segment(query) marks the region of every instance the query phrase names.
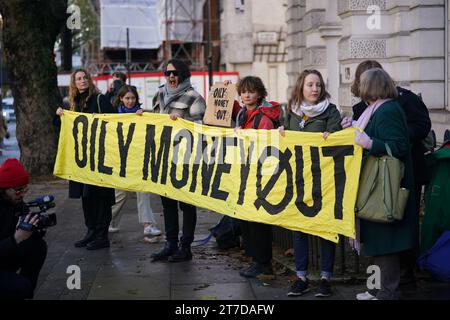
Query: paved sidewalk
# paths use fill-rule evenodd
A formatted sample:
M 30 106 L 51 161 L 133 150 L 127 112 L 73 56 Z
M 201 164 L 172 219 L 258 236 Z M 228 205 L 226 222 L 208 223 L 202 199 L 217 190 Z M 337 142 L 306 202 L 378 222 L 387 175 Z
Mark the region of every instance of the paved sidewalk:
M 135 299 L 180 300 L 308 300 L 315 299 L 316 283 L 309 294 L 298 298 L 288 298 L 286 294 L 295 277 L 290 270 L 282 265 L 276 265 L 276 279 L 246 279 L 239 276 L 239 270 L 247 264 L 239 250 L 222 251 L 217 249 L 214 238 L 205 246 L 193 248 L 194 259 L 190 262 L 176 263 L 159 262 L 151 263 L 150 254 L 162 247 L 164 239 L 160 237 L 157 243 L 143 242 L 143 227 L 138 224 L 135 196 L 129 199 L 125 205 L 119 232 L 111 235 L 111 248 L 88 252 L 85 248 L 74 248 L 73 243 L 85 234 L 81 206 L 81 201 L 67 198 L 68 181 L 55 180 L 48 182 L 32 183 L 26 201 L 40 195 L 51 194 L 55 195 L 58 221 L 57 226 L 48 229 L 46 237 L 48 245 L 48 256 L 41 273 L 34 299 Z M 414 291 L 405 297 L 412 299 L 450 299 L 450 285 L 428 281 L 421 281 L 420 294 Z M 208 229 L 217 223 L 222 216 L 199 208 L 195 239 L 202 239 L 208 235 Z M 353 300 L 356 293 L 365 291 L 365 283 L 352 284 L 338 281 L 334 286 L 334 295 L 328 299 Z M 70 274 L 65 272 L 70 265 L 78 265 L 81 270 L 81 289 L 68 290 L 66 282 Z M 160 228 L 164 229 L 161 203 L 158 196 L 152 196 L 152 204 Z

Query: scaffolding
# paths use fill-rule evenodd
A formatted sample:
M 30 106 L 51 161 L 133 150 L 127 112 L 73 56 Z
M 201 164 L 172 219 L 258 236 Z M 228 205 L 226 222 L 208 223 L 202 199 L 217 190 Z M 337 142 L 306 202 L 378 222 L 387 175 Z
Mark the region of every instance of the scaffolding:
M 189 65 L 192 70 L 206 70 L 204 50 L 205 42 L 203 38 L 205 21 L 203 13 L 206 0 L 160 0 L 161 34 L 163 39 L 160 69 L 165 61 L 175 58 L 185 61 Z
M 127 69 L 127 62 L 118 60 L 115 55 L 110 55 L 124 50 L 123 42 L 101 48 L 100 38 L 94 39 L 82 49 L 84 67 L 94 74 L 109 74 L 115 71 L 122 71 L 128 69 L 133 72 L 145 72 L 161 70 L 167 60 L 176 58 L 182 60 L 188 64 L 191 70 L 198 71 L 207 71 L 213 50 L 215 55 L 220 54 L 218 50 L 208 45 L 211 31 L 207 20 L 211 2 L 215 7 L 217 12 L 210 22 L 213 22 L 215 30 L 213 34 L 217 42 L 219 38 L 218 31 L 219 20 L 218 5 L 219 0 L 145 0 L 141 1 L 135 0 L 129 4 L 135 3 L 140 6 L 148 4 L 154 6 L 154 19 L 160 30 L 154 30 L 160 35 L 160 44 L 158 48 L 148 50 L 148 57 L 146 61 L 136 59 L 134 50 L 128 62 L 129 66 Z M 94 5 L 95 13 L 100 17 L 100 8 L 104 5 L 118 5 L 115 0 L 90 0 Z M 122 25 L 122 29 L 127 27 Z M 131 40 L 130 46 L 133 47 Z

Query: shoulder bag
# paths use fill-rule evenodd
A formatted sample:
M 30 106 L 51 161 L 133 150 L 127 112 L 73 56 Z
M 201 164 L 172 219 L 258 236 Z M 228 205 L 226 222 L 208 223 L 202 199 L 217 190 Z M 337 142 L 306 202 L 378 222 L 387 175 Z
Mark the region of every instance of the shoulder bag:
M 361 219 L 382 223 L 391 223 L 395 221 L 402 220 L 410 191 L 400 186 L 404 175 L 404 166 L 403 162 L 393 156 L 389 145 L 385 144 L 388 155 L 378 157 L 371 155 L 367 156 L 364 160 L 360 178 L 357 198 L 355 210 L 356 216 Z

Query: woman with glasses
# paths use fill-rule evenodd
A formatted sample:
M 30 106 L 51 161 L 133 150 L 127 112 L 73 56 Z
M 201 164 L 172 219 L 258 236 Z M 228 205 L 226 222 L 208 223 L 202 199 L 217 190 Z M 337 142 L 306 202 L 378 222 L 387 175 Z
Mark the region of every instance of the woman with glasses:
M 89 250 L 94 250 L 109 247 L 108 230 L 111 220 L 111 207 L 115 202 L 115 196 L 114 189 L 96 186 L 70 181 L 69 184 L 69 198 L 82 198 L 82 205 L 87 231 L 84 237 L 75 243 L 75 247 L 85 247 Z M 99 92 L 95 86 L 89 73 L 82 69 L 77 69 L 71 76 L 69 92 L 70 111 L 89 113 L 116 113 L 108 98 Z M 64 112 L 63 108 L 59 107 L 56 113 L 59 116 L 63 116 Z
M 191 74 L 187 65 L 180 60 L 172 59 L 167 64 L 164 72 L 166 83 L 160 86 L 158 91 L 153 100 L 153 110 L 160 113 L 169 114 L 171 119 L 175 120 L 179 117 L 191 121 L 201 123 L 203 118 L 206 107 L 205 101 L 201 95 L 195 91 L 191 84 L 190 80 Z M 163 208 L 166 236 L 166 243 L 164 247 L 161 251 L 152 254 L 153 261 L 162 260 L 168 260 L 170 262 L 178 262 L 192 260 L 192 254 L 190 248 L 193 241 L 196 223 L 196 207 L 186 203 L 161 196 Z M 179 229 L 178 218 L 178 205 L 183 212 L 183 233 L 179 242 L 178 237 Z M 180 241 L 180 247 L 178 247 Z

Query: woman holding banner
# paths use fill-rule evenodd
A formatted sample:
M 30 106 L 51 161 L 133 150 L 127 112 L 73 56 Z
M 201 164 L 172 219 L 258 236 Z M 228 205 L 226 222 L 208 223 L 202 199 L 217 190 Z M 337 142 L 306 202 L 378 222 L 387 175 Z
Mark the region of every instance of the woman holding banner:
M 265 100 L 267 95 L 267 91 L 262 81 L 259 77 L 247 76 L 239 81 L 237 85 L 237 91 L 244 105 L 242 109 L 236 100 L 233 109 L 233 118 L 235 121 L 237 129 L 263 129 L 270 130 L 276 128 L 281 114 L 281 108 L 279 103 Z M 241 220 L 240 223 L 245 253 L 252 258 L 252 264 L 248 267 L 241 270 L 240 275 L 244 277 L 254 278 L 260 275 L 273 275 L 273 270 L 271 262 L 272 258 L 272 225 Z M 227 85 L 231 82 L 227 81 L 223 83 Z
M 288 112 L 283 127 L 278 128 L 280 132 L 284 137 L 284 129 L 297 131 L 310 132 L 322 132 L 325 140 L 330 133 L 341 130 L 341 118 L 340 113 L 335 105 L 329 102 L 330 95 L 326 90 L 322 75 L 318 70 L 304 70 L 300 75 L 293 90 L 289 105 Z M 295 281 L 287 295 L 290 296 L 299 296 L 309 291 L 309 283 L 307 277 L 309 252 L 308 235 L 298 231 L 293 231 L 293 237 L 294 255 L 298 279 Z M 331 295 L 330 279 L 333 271 L 335 252 L 336 245 L 331 241 L 320 238 L 321 246 L 321 280 L 319 290 L 315 297 L 326 297 Z
M 195 122 L 202 122 L 206 107 L 205 101 L 201 95 L 195 91 L 191 84 L 190 80 L 191 74 L 187 65 L 180 60 L 172 59 L 167 64 L 164 72 L 166 83 L 159 87 L 159 89 L 153 100 L 153 110 L 158 113 L 169 114 L 172 120 L 179 118 Z M 196 224 L 196 206 L 162 196 L 161 197 L 163 208 L 166 237 L 166 243 L 162 250 L 151 255 L 153 261 L 164 260 L 171 262 L 178 262 L 187 261 L 192 259 L 192 255 L 190 247 L 194 239 L 194 235 Z M 183 212 L 183 233 L 180 241 L 178 237 L 179 230 L 178 215 L 178 205 Z M 178 248 L 178 242 L 181 246 Z
M 85 247 L 89 250 L 94 250 L 109 247 L 110 243 L 108 237 L 108 229 L 111 219 L 111 208 L 115 200 L 114 189 L 85 184 L 73 181 L 69 181 L 69 198 L 82 198 L 82 205 L 87 231 L 84 238 L 75 243 L 75 247 Z M 70 111 L 89 113 L 115 113 L 115 112 L 108 98 L 99 92 L 95 86 L 89 73 L 81 68 L 72 73 L 71 78 L 69 91 Z M 55 113 L 59 116 L 64 116 L 64 109 L 59 107 Z

